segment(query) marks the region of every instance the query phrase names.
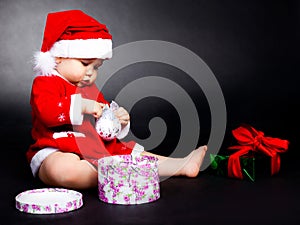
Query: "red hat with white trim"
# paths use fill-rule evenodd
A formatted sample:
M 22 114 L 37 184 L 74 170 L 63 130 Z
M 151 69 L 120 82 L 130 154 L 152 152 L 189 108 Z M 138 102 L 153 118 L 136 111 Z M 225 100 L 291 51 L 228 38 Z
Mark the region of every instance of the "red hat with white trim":
M 34 58 L 35 69 L 39 74 L 46 75 L 50 75 L 56 67 L 55 57 L 72 58 L 91 58 L 110 59 L 112 56 L 112 37 L 105 25 L 100 23 L 96 20 L 83 12 L 79 10 L 67 10 L 69 11 L 54 12 L 48 14 L 44 32 L 44 36 L 41 51 L 35 53 Z

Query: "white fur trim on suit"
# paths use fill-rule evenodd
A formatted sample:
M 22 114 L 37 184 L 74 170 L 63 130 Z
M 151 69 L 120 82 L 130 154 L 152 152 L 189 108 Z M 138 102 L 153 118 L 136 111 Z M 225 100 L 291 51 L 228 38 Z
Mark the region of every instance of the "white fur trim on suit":
M 140 156 L 141 154 L 144 150 L 144 146 L 140 145 L 141 144 L 136 143 L 131 153 L 131 155 L 136 156 Z
M 33 176 L 36 177 L 39 169 L 41 165 L 45 158 L 49 156 L 51 154 L 57 151 L 58 151 L 58 149 L 49 147 L 42 149 L 37 152 L 33 157 L 30 163 L 30 166 Z
M 81 94 L 74 94 L 72 95 L 71 96 L 71 101 L 69 113 L 70 115 L 71 124 L 74 125 L 81 125 L 83 120 L 83 114 L 81 112 L 81 108 L 82 106 L 81 101 L 82 103 L 82 98 Z
M 64 132 L 57 132 L 53 133 L 53 138 L 55 139 L 67 137 L 86 137 L 85 134 L 79 132 L 75 132 L 68 131 Z

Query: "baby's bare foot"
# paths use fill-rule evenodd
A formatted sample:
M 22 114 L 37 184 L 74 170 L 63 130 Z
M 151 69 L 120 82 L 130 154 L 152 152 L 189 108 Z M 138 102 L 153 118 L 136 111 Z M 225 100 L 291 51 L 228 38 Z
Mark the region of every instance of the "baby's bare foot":
M 207 150 L 207 146 L 202 146 L 194 150 L 186 157 L 184 158 L 187 160 L 184 166 L 181 171 L 183 176 L 192 177 L 196 177 L 198 174 Z

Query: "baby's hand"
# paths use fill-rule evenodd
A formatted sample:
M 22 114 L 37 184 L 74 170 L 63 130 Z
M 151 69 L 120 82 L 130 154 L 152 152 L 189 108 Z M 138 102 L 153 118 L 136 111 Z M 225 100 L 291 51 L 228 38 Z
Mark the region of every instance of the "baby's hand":
M 105 105 L 105 104 L 97 102 L 97 101 L 86 99 L 82 98 L 82 113 L 86 114 L 90 114 L 94 116 L 94 117 L 98 119 L 102 114 L 103 108 Z
M 115 112 L 114 111 L 115 115 L 119 120 L 122 126 L 126 126 L 129 123 L 130 119 L 129 113 L 122 107 L 119 107 Z

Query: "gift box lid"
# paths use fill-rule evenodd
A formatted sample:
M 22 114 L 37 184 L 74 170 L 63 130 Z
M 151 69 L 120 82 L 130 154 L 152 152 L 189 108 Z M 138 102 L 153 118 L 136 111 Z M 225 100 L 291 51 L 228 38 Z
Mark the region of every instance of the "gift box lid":
M 76 191 L 67 189 L 59 188 L 43 188 L 39 189 L 28 190 L 20 193 L 15 197 L 16 207 L 19 211 L 27 213 L 36 214 L 48 214 L 63 213 L 75 210 L 80 208 L 83 204 L 82 198 L 82 194 Z

